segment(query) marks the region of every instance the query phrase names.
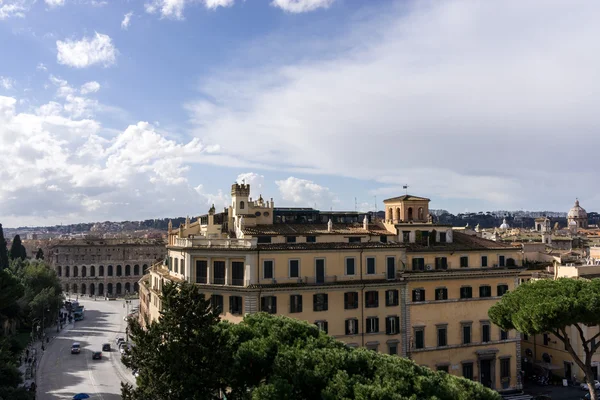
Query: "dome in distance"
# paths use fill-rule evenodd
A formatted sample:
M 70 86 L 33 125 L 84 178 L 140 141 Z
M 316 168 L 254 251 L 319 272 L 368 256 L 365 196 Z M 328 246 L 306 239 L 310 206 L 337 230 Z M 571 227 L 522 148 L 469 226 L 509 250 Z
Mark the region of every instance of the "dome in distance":
M 509 225 L 508 225 L 506 220 L 504 217 L 503 222 L 500 226 L 500 229 L 509 229 Z
M 587 219 L 587 214 L 586 210 L 582 208 L 579 204 L 578 198 L 573 206 L 568 213 L 568 218 L 576 218 Z

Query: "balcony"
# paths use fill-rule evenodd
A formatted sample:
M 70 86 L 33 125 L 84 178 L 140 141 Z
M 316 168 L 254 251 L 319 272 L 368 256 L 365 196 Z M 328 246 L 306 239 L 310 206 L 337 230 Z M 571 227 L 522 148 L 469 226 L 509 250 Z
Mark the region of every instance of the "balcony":
M 237 248 L 235 249 L 243 248 L 250 249 L 256 247 L 257 239 L 219 239 L 197 238 L 175 238 L 173 246 L 188 248 Z

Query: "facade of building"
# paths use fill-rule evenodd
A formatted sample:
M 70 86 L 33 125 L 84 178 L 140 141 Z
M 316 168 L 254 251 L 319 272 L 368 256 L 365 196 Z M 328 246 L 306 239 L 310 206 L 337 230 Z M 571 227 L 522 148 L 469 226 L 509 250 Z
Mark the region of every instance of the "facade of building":
M 165 254 L 165 244 L 162 240 L 144 239 L 72 239 L 70 240 L 53 240 L 49 246 L 46 259 L 57 273 L 65 292 L 82 295 L 99 296 L 107 295 L 112 296 L 138 292 L 139 280 L 147 271 L 151 265 L 164 258 Z
M 487 310 L 508 290 L 512 290 L 518 282 L 522 258 L 521 249 L 452 230 L 451 226 L 433 224 L 429 212 L 429 199 L 408 195 L 385 200 L 385 220 L 371 220 L 370 214 L 354 212 L 325 212 L 307 208 L 275 208 L 273 201 L 253 200 L 249 197 L 249 185 L 233 184 L 232 189 L 232 205 L 218 215 L 212 207 L 208 214 L 169 231 L 166 262 L 154 265 L 140 286 L 141 312 L 151 319 L 157 319 L 161 305 L 159 294 L 166 281 L 188 281 L 200 286 L 214 305 L 222 310 L 222 318 L 233 322 L 240 321 L 245 314 L 262 311 L 308 321 L 349 346 L 360 347 L 409 358 L 422 365 L 472 379 L 498 390 L 520 387 L 520 338 L 517 332 L 502 332 L 488 321 Z

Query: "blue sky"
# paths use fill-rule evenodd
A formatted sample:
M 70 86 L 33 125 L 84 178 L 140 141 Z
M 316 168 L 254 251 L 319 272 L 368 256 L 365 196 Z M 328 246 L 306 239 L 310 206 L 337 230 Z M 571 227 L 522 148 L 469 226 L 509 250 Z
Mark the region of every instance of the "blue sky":
M 599 79 L 600 56 L 595 52 L 600 6 L 590 2 L 531 2 L 292 0 L 36 0 L 0 0 L 0 181 L 0 222 L 8 226 L 133 219 L 204 214 L 211 203 L 225 207 L 231 183 L 243 179 L 253 185 L 253 196 L 274 197 L 276 205 L 345 209 L 371 210 L 385 198 L 403 194 L 402 184 L 409 183 L 409 192 L 432 198 L 431 206 L 456 212 L 518 209 L 568 211 L 577 195 L 589 212 L 600 199 L 594 183 L 597 179 Z

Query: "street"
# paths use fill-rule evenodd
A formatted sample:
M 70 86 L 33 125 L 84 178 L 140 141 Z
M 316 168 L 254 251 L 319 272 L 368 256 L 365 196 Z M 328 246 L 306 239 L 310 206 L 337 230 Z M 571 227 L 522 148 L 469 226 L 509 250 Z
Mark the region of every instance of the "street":
M 75 394 L 83 392 L 89 394 L 91 399 L 117 400 L 121 399 L 120 390 L 121 381 L 134 384 L 135 380 L 130 370 L 124 367 L 120 360 L 120 355 L 115 343 L 115 338 L 119 336 L 125 336 L 126 322 L 122 319 L 126 315 L 127 307 L 123 307 L 124 301 L 89 300 L 80 298 L 78 302 L 85 307 L 85 316 L 83 320 L 71 324 L 59 334 L 49 345 L 42 357 L 38 372 L 37 399 L 71 399 Z M 111 343 L 112 352 L 102 352 L 102 360 L 92 360 L 92 352 L 101 351 L 103 343 Z M 81 342 L 81 354 L 71 354 L 71 346 L 74 342 Z M 138 304 L 138 300 L 133 300 L 129 308 Z

